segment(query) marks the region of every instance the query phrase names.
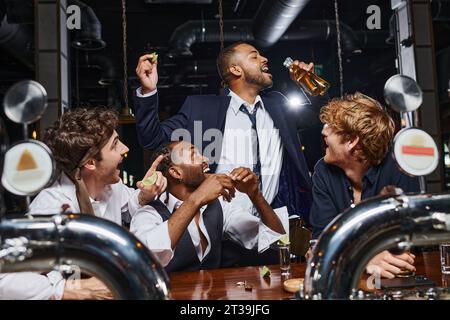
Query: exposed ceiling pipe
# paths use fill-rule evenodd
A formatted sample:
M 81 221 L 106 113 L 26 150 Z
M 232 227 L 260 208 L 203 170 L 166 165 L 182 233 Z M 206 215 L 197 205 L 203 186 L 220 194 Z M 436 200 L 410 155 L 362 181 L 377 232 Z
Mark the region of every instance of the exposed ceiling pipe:
M 292 25 L 287 32 L 280 37 L 280 40 L 307 40 L 328 42 L 336 37 L 336 22 L 333 20 L 304 20 L 299 23 Z M 358 54 L 362 52 L 358 39 L 354 31 L 349 26 L 344 23 L 340 22 L 340 26 L 342 46 L 345 54 Z
M 260 6 L 255 16 L 253 26 L 253 34 L 257 45 L 263 47 L 269 47 L 276 43 L 289 27 L 303 9 L 311 0 L 264 0 Z
M 18 61 L 27 67 L 32 70 L 34 69 L 33 32 L 27 25 L 19 24 L 9 24 L 5 16 L 1 22 L 0 29 L 0 48 L 4 50 Z
M 110 56 L 102 53 L 96 53 L 88 54 L 86 53 L 84 61 L 80 63 L 80 67 L 93 68 L 100 69 L 101 73 L 100 79 L 98 81 L 99 85 L 106 86 L 112 85 L 116 81 L 120 79 L 120 77 L 117 73 L 115 66 Z
M 220 39 L 219 25 L 217 20 L 191 20 L 177 27 L 173 33 L 169 41 L 173 50 L 167 54 L 169 57 L 182 56 L 192 56 L 191 47 L 194 43 L 218 43 Z M 242 41 L 252 42 L 254 40 L 251 28 L 252 24 L 252 20 L 227 20 L 224 24 L 224 39 L 231 42 Z
M 102 39 L 101 30 L 102 26 L 93 9 L 82 2 L 78 0 L 70 0 L 70 4 L 74 4 L 80 7 L 81 11 L 81 29 L 75 32 L 75 36 L 72 42 L 72 46 L 78 49 L 83 50 L 98 50 L 104 48 L 106 45 Z
M 371 31 L 364 30 L 359 31 L 355 31 L 354 33 L 361 47 L 365 49 L 376 48 L 386 48 L 393 47 L 394 44 L 389 42 L 390 35 L 390 31 L 378 30 L 369 30 Z
M 215 60 L 206 60 L 200 61 L 194 60 L 196 61 L 188 61 L 184 63 L 182 67 L 173 78 L 173 83 L 177 85 L 184 84 L 182 83 L 193 79 L 199 77 L 206 77 L 206 75 L 217 74 L 217 69 Z M 190 77 L 192 79 L 186 79 Z
M 217 20 L 191 20 L 177 27 L 170 40 L 170 44 L 172 49 L 168 54 L 169 57 L 183 56 L 192 56 L 191 48 L 194 43 L 215 43 L 220 41 L 219 27 Z M 321 42 L 331 41 L 336 35 L 336 29 L 334 20 L 307 20 L 297 24 L 292 25 L 284 35 L 279 40 L 289 41 L 300 40 L 305 40 Z M 226 42 L 246 41 L 251 43 L 255 42 L 251 29 L 253 24 L 252 20 L 226 20 L 224 24 L 224 38 Z M 359 43 L 358 38 L 350 27 L 341 22 L 342 42 L 344 53 L 350 54 L 362 52 Z M 369 32 L 364 35 L 366 44 L 371 41 Z M 385 45 L 383 38 L 383 47 Z

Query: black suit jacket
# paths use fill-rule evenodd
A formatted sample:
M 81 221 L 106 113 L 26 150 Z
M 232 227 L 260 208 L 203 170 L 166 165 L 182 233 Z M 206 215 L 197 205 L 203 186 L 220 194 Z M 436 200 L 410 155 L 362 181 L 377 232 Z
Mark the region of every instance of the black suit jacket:
M 158 115 L 158 94 L 146 98 L 138 97 L 135 92 L 134 100 L 135 114 L 137 122 L 137 130 L 139 141 L 143 147 L 154 150 L 170 140 L 174 130 L 182 128 L 188 131 L 194 144 L 195 140 L 194 134 L 201 133 L 201 138 L 207 129 L 218 129 L 223 133 L 225 126 L 226 114 L 232 97 L 228 96 L 204 95 L 188 96 L 180 110 L 176 115 L 164 121 L 160 122 Z M 311 181 L 306 161 L 302 151 L 298 131 L 319 123 L 317 113 L 327 100 L 321 97 L 314 100 L 308 100 L 308 104 L 296 109 L 289 107 L 287 100 L 279 91 L 261 95 L 264 106 L 272 118 L 275 126 L 279 131 L 283 145 L 290 161 L 299 176 L 300 187 L 309 192 L 311 188 Z M 201 139 L 201 152 L 212 142 Z M 211 163 L 210 167 L 212 172 L 216 171 L 217 163 Z M 215 159 L 220 159 L 220 146 L 216 151 Z

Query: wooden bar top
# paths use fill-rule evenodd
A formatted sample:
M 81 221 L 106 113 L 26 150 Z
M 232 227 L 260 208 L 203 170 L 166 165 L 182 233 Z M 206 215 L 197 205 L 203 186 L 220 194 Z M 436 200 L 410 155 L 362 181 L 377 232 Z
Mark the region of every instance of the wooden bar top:
M 249 267 L 216 269 L 187 272 L 176 272 L 169 274 L 171 285 L 172 298 L 184 300 L 272 300 L 289 299 L 293 298 L 293 294 L 285 291 L 283 288 L 283 281 L 286 279 L 281 279 L 280 269 L 278 265 L 268 266 L 271 271 L 270 277 L 262 277 L 260 274 L 260 267 Z M 428 252 L 417 255 L 415 265 L 417 270 L 416 275 L 424 275 L 435 282 L 437 286 L 443 286 L 447 287 L 450 282 L 450 277 L 441 275 L 439 256 L 439 252 Z M 304 278 L 306 267 L 306 263 L 293 263 L 291 266 L 291 278 Z M 361 288 L 365 288 L 365 280 L 368 276 L 364 273 L 361 280 Z M 247 282 L 247 289 L 240 283 Z

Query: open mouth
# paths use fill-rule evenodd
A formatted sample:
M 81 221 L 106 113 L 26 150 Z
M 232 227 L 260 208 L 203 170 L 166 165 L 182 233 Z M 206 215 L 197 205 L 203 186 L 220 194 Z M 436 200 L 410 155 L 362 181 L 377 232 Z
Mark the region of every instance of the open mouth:
M 324 153 L 326 150 L 327 148 L 328 150 L 328 146 L 325 136 L 322 136 L 322 146 Z
M 209 165 L 206 163 L 204 163 L 203 166 L 203 173 L 206 173 L 210 171 Z
M 116 168 L 118 168 L 116 169 L 120 171 L 123 160 L 123 157 L 119 162 Z
M 264 65 L 261 67 L 261 71 L 264 73 L 271 75 L 269 72 L 269 68 L 268 65 Z

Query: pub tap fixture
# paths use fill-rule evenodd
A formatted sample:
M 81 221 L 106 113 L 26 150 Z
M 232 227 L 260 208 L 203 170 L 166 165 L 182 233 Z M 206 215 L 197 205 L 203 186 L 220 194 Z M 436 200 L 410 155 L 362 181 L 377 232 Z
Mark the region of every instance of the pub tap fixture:
M 308 262 L 305 278 L 304 296 L 308 299 L 349 299 L 353 291 L 358 289 L 358 281 L 366 265 L 372 257 L 383 250 L 395 248 L 401 251 L 406 251 L 412 246 L 422 246 L 431 245 L 450 240 L 450 194 L 440 194 L 436 195 L 423 194 L 409 196 L 405 195 L 377 198 L 363 202 L 340 215 L 328 225 L 314 248 L 312 257 Z
M 37 216 L 33 218 L 9 219 L 3 219 L 0 224 L 0 268 L 2 273 L 32 271 L 30 272 L 66 271 L 78 268 L 90 275 L 95 276 L 105 283 L 111 291 L 116 299 L 149 300 L 165 300 L 170 298 L 169 285 L 167 274 L 157 260 L 143 244 L 127 231 L 114 223 L 106 220 L 86 215 L 66 214 L 49 216 Z

